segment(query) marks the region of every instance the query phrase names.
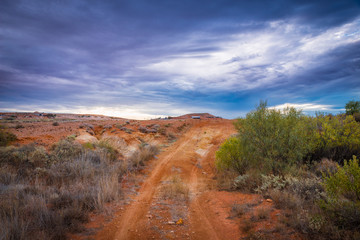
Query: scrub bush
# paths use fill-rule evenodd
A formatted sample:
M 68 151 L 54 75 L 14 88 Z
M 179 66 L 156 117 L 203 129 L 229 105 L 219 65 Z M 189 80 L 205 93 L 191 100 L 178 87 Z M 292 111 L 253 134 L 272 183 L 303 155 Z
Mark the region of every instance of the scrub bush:
M 325 116 L 320 114 L 315 119 L 317 127 L 317 131 L 315 131 L 316 137 L 316 148 L 310 153 L 309 158 L 313 161 L 318 161 L 323 158 L 327 158 L 339 163 L 342 164 L 344 159 L 350 159 L 354 155 L 360 158 L 360 123 L 356 122 L 352 115 L 342 116 L 344 115 L 333 116 L 329 115 Z
M 5 131 L 1 129 L 0 130 L 0 146 L 6 146 L 8 145 L 12 142 L 16 140 L 17 140 L 17 136 L 12 133 Z
M 242 175 L 249 167 L 254 168 L 258 168 L 262 173 L 285 174 L 293 165 L 297 165 L 302 163 L 305 156 L 315 148 L 314 122 L 311 118 L 304 115 L 299 111 L 294 108 L 288 108 L 283 111 L 267 108 L 267 102 L 261 102 L 255 111 L 248 113 L 245 119 L 240 119 L 234 124 L 238 132 L 237 138 L 231 138 L 224 143 L 216 154 L 217 160 L 216 166 L 220 170 L 227 168 L 236 171 Z
M 324 176 L 324 185 L 328 198 L 320 202 L 320 205 L 329 219 L 330 219 L 339 227 L 350 230 L 360 231 L 360 169 L 358 159 L 354 156 L 352 160 L 344 161 L 344 167 L 339 167 L 337 172 L 329 176 Z

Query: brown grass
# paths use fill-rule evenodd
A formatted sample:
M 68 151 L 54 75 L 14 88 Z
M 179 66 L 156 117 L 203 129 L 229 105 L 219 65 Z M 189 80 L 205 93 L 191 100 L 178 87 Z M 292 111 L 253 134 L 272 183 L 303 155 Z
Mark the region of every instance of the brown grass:
M 70 140 L 63 140 L 54 146 L 52 151 L 48 154 L 44 149 L 31 145 L 18 148 L 12 147 L 4 147 L 0 149 L 0 155 L 2 159 L 0 167 L 0 239 L 65 239 L 68 232 L 78 232 L 83 230 L 83 223 L 88 221 L 88 215 L 90 211 L 104 211 L 106 203 L 118 199 L 121 193 L 120 183 L 121 175 L 128 170 L 124 161 L 115 161 L 109 158 L 109 153 L 107 148 L 98 147 L 94 150 L 86 149 Z
M 160 190 L 160 196 L 165 199 L 181 200 L 185 200 L 185 201 L 189 199 L 189 189 L 187 185 L 183 183 L 181 178 L 177 175 L 172 177 L 169 181 L 165 182 L 164 184 Z
M 139 149 L 134 152 L 128 159 L 129 166 L 134 168 L 138 168 L 145 165 L 145 162 L 149 160 L 159 153 L 159 150 L 157 146 L 145 144 L 141 144 L 139 147 Z
M 249 212 L 250 208 L 248 204 L 242 204 L 234 203 L 231 207 L 230 214 L 230 218 L 240 217 L 244 215 L 245 213 Z

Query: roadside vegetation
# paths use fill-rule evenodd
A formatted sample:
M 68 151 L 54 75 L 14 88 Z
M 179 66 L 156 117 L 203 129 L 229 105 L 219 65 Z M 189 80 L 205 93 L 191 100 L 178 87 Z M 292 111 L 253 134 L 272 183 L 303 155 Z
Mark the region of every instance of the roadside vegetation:
M 216 166 L 219 172 L 218 180 L 220 189 L 234 190 L 257 193 L 273 200 L 275 208 L 282 209 L 285 213 L 280 220 L 283 225 L 295 229 L 307 239 L 360 239 L 360 170 L 358 158 L 360 157 L 360 122 L 357 116 L 360 112 L 360 102 L 351 101 L 346 106 L 346 114 L 333 115 L 318 114 L 314 117 L 308 116 L 293 108 L 278 110 L 268 108 L 266 102 L 260 102 L 259 106 L 242 119 L 238 119 L 235 124 L 238 134 L 225 141 L 216 154 Z M 244 209 L 240 208 L 236 214 L 242 213 Z M 242 232 L 249 232 L 249 229 L 243 229 Z
M 143 143 L 133 155 L 127 159 L 123 159 L 120 152 L 115 148 L 116 141 L 106 140 L 93 145 L 81 145 L 75 142 L 71 137 L 62 140 L 57 143 L 48 151 L 42 147 L 34 144 L 26 145 L 20 147 L 8 146 L 11 141 L 15 140 L 11 134 L 1 130 L 0 135 L 1 139 L 0 156 L 0 239 L 66 239 L 67 233 L 82 232 L 84 223 L 88 221 L 90 211 L 100 212 L 106 210 L 106 204 L 117 199 L 121 196 L 121 188 L 120 183 L 125 173 L 136 170 L 148 160 L 152 158 L 158 151 L 157 147 Z

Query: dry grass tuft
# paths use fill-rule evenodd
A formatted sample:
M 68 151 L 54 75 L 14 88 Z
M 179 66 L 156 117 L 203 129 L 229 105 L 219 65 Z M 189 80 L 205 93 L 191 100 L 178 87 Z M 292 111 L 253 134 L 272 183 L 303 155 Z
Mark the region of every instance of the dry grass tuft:
M 146 144 L 142 144 L 138 147 L 140 148 L 132 154 L 128 159 L 129 166 L 134 168 L 138 168 L 145 165 L 145 162 L 151 159 L 157 154 L 159 153 L 159 149 L 157 146 Z
M 160 196 L 165 199 L 181 200 L 185 200 L 185 201 L 189 199 L 189 189 L 187 185 L 183 183 L 180 177 L 176 175 L 177 176 L 174 176 L 168 181 L 163 185 L 160 191 Z
M 244 215 L 245 213 L 249 212 L 250 208 L 248 204 L 240 204 L 234 203 L 231 208 L 230 213 L 230 218 L 240 217 Z

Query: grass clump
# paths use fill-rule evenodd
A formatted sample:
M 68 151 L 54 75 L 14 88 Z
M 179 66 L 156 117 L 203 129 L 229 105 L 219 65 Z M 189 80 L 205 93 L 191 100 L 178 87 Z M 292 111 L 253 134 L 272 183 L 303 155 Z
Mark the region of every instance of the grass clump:
M 138 150 L 135 151 L 128 159 L 129 166 L 133 168 L 138 168 L 145 165 L 145 161 L 146 162 L 151 159 L 157 154 L 159 153 L 159 150 L 157 146 L 151 145 L 145 143 L 141 143 L 143 144 L 140 144 Z
M 160 191 L 161 195 L 161 197 L 165 199 L 182 200 L 188 200 L 189 196 L 189 189 L 187 185 L 182 182 L 181 178 L 177 175 L 172 177 L 171 178 L 171 179 L 163 185 Z
M 3 146 L 7 146 L 12 142 L 17 140 L 17 138 L 15 134 L 8 132 L 2 129 L 0 129 L 0 147 Z

